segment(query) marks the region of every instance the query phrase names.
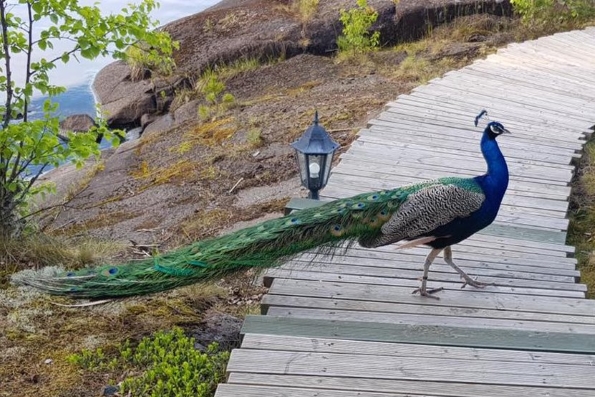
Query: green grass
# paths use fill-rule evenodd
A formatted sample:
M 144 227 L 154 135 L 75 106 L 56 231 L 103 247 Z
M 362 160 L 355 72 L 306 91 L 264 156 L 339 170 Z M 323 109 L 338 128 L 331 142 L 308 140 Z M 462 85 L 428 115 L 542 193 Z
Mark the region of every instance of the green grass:
M 577 174 L 573 182 L 572 187 L 570 221 L 567 243 L 576 247 L 576 255 L 578 262 L 578 268 L 581 272 L 581 281 L 588 286 L 588 298 L 595 298 L 595 141 L 591 140 L 585 146 L 583 157 L 581 158 Z

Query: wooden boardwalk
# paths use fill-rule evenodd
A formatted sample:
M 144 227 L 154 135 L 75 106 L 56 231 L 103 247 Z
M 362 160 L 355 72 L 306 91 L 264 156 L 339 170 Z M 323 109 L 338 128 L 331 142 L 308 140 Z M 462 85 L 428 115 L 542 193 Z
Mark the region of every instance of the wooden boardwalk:
M 479 148 L 480 129 L 473 127 L 473 117 L 485 107 L 493 120 L 501 121 L 514 134 L 498 139 L 510 167 L 511 181 L 496 223 L 453 249 L 455 261 L 470 274 L 499 285 L 481 290 L 461 287 L 458 275 L 438 257 L 431 269 L 429 287 L 443 286 L 439 301 L 410 294 L 418 286 L 427 249 L 396 250 L 393 246 L 372 250 L 356 248 L 334 258 L 305 255 L 266 275 L 271 289 L 262 301 L 263 315 L 246 318 L 242 347 L 233 351 L 228 367 L 229 383 L 219 385 L 216 396 L 352 397 L 423 396 L 535 396 L 564 397 L 595 396 L 595 301 L 585 299 L 586 285 L 580 284 L 573 247 L 565 245 L 569 189 L 574 170 L 572 159 L 578 157 L 595 121 L 595 27 L 512 45 L 459 71 L 452 72 L 395 100 L 363 131 L 335 169 L 324 193 L 328 198 L 340 198 L 367 191 L 393 188 L 407 183 L 449 175 L 474 176 L 486 170 Z

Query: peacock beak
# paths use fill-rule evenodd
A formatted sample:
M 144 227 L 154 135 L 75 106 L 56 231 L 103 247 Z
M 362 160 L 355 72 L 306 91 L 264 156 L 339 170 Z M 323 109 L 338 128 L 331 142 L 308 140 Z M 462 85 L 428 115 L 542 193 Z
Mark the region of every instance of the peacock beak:
M 512 133 L 508 130 L 504 128 L 502 132 L 502 134 L 510 134 Z

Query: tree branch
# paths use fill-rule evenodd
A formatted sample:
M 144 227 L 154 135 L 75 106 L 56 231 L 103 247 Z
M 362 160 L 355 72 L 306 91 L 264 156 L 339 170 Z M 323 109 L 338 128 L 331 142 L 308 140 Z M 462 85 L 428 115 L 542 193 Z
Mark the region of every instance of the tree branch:
M 6 17 L 6 0 L 0 0 L 0 20 L 2 39 L 5 62 L 5 69 L 7 81 L 6 82 L 7 89 L 6 90 L 6 96 L 5 113 L 2 119 L 2 129 L 6 128 L 11 120 L 12 106 L 12 99 L 13 93 L 11 71 L 11 58 L 9 50 L 8 29 Z

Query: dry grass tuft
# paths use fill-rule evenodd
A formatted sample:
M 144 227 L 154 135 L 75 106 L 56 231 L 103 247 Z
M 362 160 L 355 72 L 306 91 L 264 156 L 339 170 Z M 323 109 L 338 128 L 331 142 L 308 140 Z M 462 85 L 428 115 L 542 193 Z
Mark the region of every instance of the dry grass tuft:
M 0 288 L 7 286 L 11 274 L 24 269 L 37 269 L 48 266 L 59 266 L 74 269 L 94 263 L 116 254 L 124 248 L 115 242 L 83 238 L 74 239 L 58 236 L 49 236 L 42 233 L 23 237 L 18 240 L 0 240 Z

